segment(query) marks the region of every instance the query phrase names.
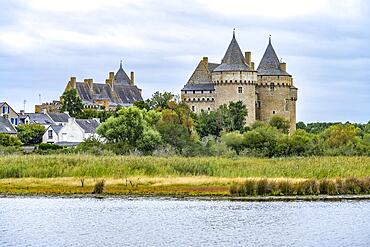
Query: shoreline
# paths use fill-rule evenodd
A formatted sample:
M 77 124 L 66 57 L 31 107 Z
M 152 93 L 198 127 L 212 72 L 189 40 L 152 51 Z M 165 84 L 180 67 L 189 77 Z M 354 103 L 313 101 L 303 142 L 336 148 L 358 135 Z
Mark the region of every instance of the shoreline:
M 149 199 L 174 200 L 181 200 L 190 201 L 194 200 L 207 201 L 225 201 L 248 202 L 266 202 L 283 201 L 287 202 L 294 201 L 328 201 L 332 202 L 337 201 L 359 201 L 370 200 L 370 194 L 354 195 L 317 195 L 313 196 L 309 195 L 305 196 L 247 196 L 243 197 L 225 196 L 197 196 L 175 195 L 161 195 L 123 194 L 120 195 L 116 194 L 98 194 L 100 195 L 92 194 L 51 194 L 29 193 L 20 194 L 4 193 L 0 193 L 0 198 L 53 198 L 76 199 L 124 199 L 128 200 L 143 199 Z

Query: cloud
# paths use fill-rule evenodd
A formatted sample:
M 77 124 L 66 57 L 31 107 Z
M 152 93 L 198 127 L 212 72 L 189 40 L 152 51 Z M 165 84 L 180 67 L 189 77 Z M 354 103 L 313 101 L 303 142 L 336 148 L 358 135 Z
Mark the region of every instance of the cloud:
M 252 51 L 252 58 L 258 64 L 266 46 L 268 35 L 272 34 L 273 44 L 279 56 L 288 63 L 288 70 L 294 77 L 296 84 L 299 88 L 298 119 L 306 121 L 368 121 L 370 110 L 363 105 L 370 105 L 368 94 L 370 90 L 368 81 L 370 61 L 370 50 L 368 43 L 370 32 L 367 27 L 370 23 L 369 10 L 370 4 L 366 1 L 354 0 L 328 1 L 289 0 L 273 1 L 236 1 L 200 0 L 178 1 L 136 0 L 117 1 L 113 0 L 60 0 L 56 1 L 40 0 L 20 0 L 10 1 L 0 0 L 2 11 L 0 18 L 0 86 L 8 90 L 0 89 L 0 100 L 7 100 L 18 109 L 23 108 L 23 98 L 28 102 L 28 111 L 33 110 L 33 104 L 38 103 L 38 94 L 42 93 L 43 101 L 57 99 L 63 90 L 69 77 L 73 75 L 81 79 L 89 77 L 97 81 L 104 81 L 108 73 L 117 69 L 119 60 L 124 59 L 124 66 L 127 71 L 135 70 L 138 84 L 143 90 L 145 97 L 149 97 L 155 90 L 170 91 L 178 94 L 202 56 L 208 56 L 211 62 L 219 62 L 223 55 L 231 38 L 232 28 L 237 27 L 237 38 L 242 49 Z

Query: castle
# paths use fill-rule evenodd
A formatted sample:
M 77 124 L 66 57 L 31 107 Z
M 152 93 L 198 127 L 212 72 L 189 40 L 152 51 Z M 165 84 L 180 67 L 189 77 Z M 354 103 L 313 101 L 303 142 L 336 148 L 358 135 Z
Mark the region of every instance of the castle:
M 132 106 L 135 101 L 142 101 L 142 90 L 135 85 L 134 72 L 131 72 L 131 78 L 128 77 L 122 66 L 122 60 L 120 66 L 116 74 L 113 72 L 109 72 L 109 76 L 105 83 L 94 83 L 93 79 L 86 79 L 82 82 L 76 81 L 76 77 L 71 77 L 69 82 L 67 84 L 65 91 L 72 89 L 76 89 L 78 95 L 82 101 L 85 108 L 102 109 L 113 109 L 119 106 Z
M 296 122 L 296 111 L 297 89 L 293 84 L 293 78 L 286 70 L 286 63 L 280 62 L 271 42 L 271 37 L 257 70 L 255 70 L 254 62 L 251 61 L 251 52 L 246 52 L 244 56 L 235 37 L 235 30 L 232 39 L 226 52 L 220 64 L 208 62 L 208 57 L 203 57 L 188 81 L 181 91 L 181 97 L 189 106 L 193 112 L 208 111 L 217 109 L 221 105 L 234 101 L 241 101 L 246 105 L 248 113 L 246 119 L 246 124 L 250 125 L 257 120 L 268 122 L 273 115 L 279 115 L 290 121 L 290 131 L 295 130 Z

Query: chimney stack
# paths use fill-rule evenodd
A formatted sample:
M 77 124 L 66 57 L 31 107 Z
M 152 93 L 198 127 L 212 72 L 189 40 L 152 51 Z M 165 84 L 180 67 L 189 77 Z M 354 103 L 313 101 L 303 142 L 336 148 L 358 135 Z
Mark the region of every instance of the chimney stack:
M 279 65 L 280 70 L 286 72 L 286 64 L 287 63 L 284 62 L 280 63 L 280 67 Z
M 248 66 L 251 67 L 251 52 L 249 51 L 247 52 L 245 52 L 245 61 Z
M 109 72 L 109 79 L 113 81 L 114 79 L 114 72 Z
M 70 84 L 73 89 L 77 88 L 76 87 L 76 77 L 70 77 Z
M 132 70 L 130 76 L 131 74 L 131 85 L 135 85 L 135 76 L 133 71 Z
M 208 67 L 208 57 L 203 57 L 203 59 L 202 60 L 206 67 Z

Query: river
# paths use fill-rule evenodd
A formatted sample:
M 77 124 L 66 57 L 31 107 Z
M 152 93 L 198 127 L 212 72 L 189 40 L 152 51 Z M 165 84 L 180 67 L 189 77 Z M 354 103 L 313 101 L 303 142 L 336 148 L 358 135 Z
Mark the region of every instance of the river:
M 200 200 L 186 200 L 162 198 L 109 198 L 101 199 L 89 198 L 1 197 L 0 202 L 0 246 L 370 246 L 370 201 L 309 202 L 305 201 L 285 202 L 247 202 Z

